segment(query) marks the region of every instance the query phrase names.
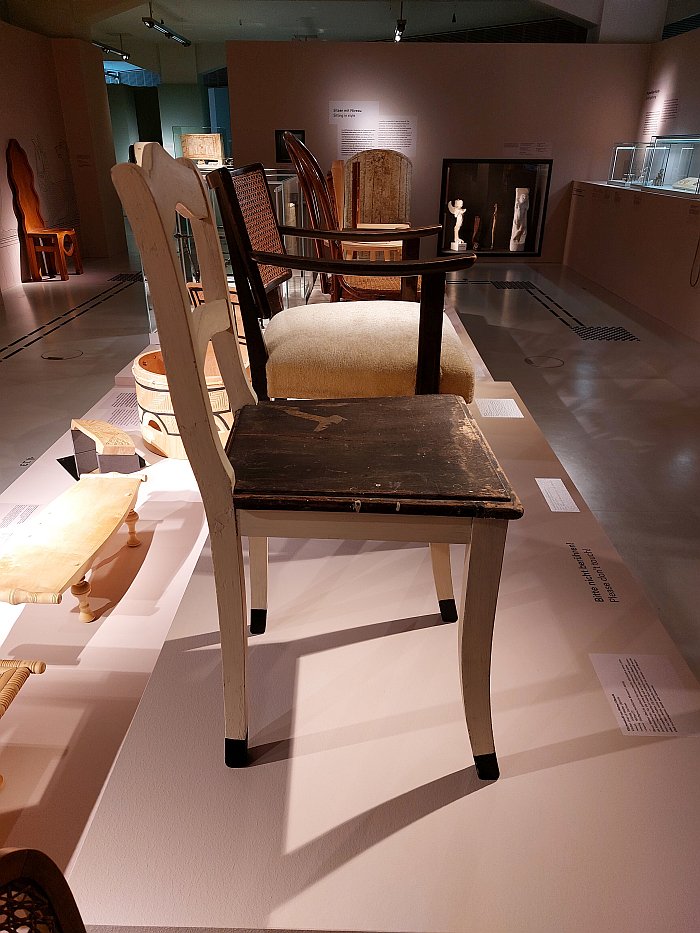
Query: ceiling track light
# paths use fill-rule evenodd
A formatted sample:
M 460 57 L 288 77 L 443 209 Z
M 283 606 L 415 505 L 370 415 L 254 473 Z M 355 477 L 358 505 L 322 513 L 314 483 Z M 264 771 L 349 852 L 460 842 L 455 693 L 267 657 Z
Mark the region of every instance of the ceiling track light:
M 403 17 L 403 0 L 402 1 L 400 7 L 400 13 L 399 17 L 396 22 L 394 37 L 394 42 L 400 42 L 403 36 L 406 26 L 406 21 Z
M 130 53 L 126 52 L 122 48 L 118 49 L 94 40 L 92 44 L 100 49 L 105 53 L 117 56 L 126 62 L 130 60 Z
M 192 45 L 190 40 L 166 25 L 162 19 L 159 21 L 153 18 L 152 12 L 152 4 L 149 2 L 149 16 L 142 18 L 142 22 L 147 28 L 152 29 L 183 46 L 187 47 Z

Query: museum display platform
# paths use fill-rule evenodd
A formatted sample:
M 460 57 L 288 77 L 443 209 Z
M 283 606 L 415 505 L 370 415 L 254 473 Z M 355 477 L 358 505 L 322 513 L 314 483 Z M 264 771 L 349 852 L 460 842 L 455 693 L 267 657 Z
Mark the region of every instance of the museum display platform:
M 474 413 L 525 505 L 526 515 L 509 533 L 495 632 L 492 680 L 495 739 L 503 776 L 493 784 L 476 779 L 463 719 L 455 659 L 456 626 L 441 624 L 435 610 L 427 546 L 272 540 L 268 632 L 251 641 L 249 677 L 252 763 L 245 771 L 225 769 L 217 618 L 208 551 L 199 560 L 120 752 L 67 874 L 87 924 L 104 933 L 175 930 L 518 931 L 615 929 L 692 930 L 697 914 L 695 858 L 700 819 L 695 802 L 700 743 L 696 735 L 623 735 L 591 657 L 641 661 L 663 672 L 655 687 L 672 695 L 679 733 L 699 731 L 700 690 L 675 647 L 509 384 L 482 382 Z M 544 496 L 536 479 L 563 480 L 564 488 Z
M 272 540 L 268 632 L 250 641 L 251 763 L 243 772 L 223 765 L 223 716 L 216 606 L 202 508 L 187 464 L 155 458 L 138 444 L 131 366 L 118 373 L 115 388 L 85 414 L 123 425 L 149 463 L 137 508 L 145 547 L 129 551 L 117 535 L 99 560 L 92 577 L 97 619 L 86 626 L 69 597 L 60 606 L 0 606 L 3 657 L 36 656 L 48 661 L 47 672 L 30 682 L 2 721 L 0 758 L 7 783 L 0 796 L 0 823 L 5 845 L 37 846 L 64 867 L 89 929 L 98 933 L 163 933 L 176 930 L 395 931 L 694 930 L 699 908 L 694 869 L 700 820 L 695 802 L 700 746 L 697 736 L 700 690 L 650 605 L 581 498 L 509 382 L 494 383 L 450 304 L 448 312 L 474 359 L 478 386 L 472 410 L 527 509 L 509 533 L 495 632 L 492 682 L 495 736 L 502 777 L 494 784 L 476 779 L 463 717 L 456 662 L 456 626 L 439 622 L 427 546 Z M 637 664 L 650 673 L 679 733 L 625 735 L 599 676 Z M 72 450 L 68 432 L 0 495 L 3 517 L 15 506 L 43 505 L 72 482 L 58 461 Z M 453 548 L 453 567 L 462 568 L 460 548 Z

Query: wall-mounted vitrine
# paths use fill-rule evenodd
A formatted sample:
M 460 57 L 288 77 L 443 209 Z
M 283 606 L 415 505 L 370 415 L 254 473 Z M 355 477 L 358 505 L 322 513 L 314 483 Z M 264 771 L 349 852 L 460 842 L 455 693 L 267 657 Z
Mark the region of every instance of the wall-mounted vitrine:
M 638 186 L 667 193 L 698 195 L 700 191 L 700 136 L 659 136 L 646 143 L 621 143 L 614 147 L 611 162 L 611 167 L 608 183 Z
M 441 252 L 446 253 L 470 250 L 495 256 L 539 256 L 541 252 L 552 164 L 552 160 L 509 160 L 445 159 L 443 163 L 440 214 L 443 229 L 441 235 Z
M 613 149 L 608 183 L 627 186 L 643 183 L 648 174 L 650 153 L 653 147 L 650 142 L 630 142 L 617 144 Z

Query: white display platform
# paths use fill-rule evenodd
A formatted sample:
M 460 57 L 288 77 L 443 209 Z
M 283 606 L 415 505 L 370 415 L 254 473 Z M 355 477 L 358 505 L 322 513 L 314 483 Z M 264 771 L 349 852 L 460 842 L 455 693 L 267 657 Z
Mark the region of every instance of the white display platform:
M 565 474 L 510 385 L 493 382 L 480 390 L 489 399 L 514 399 L 523 418 L 476 417 L 525 505 L 526 517 L 510 526 L 495 631 L 492 682 L 495 739 L 502 775 L 497 783 L 483 784 L 475 776 L 459 693 L 455 626 L 439 623 L 426 546 L 275 540 L 271 543 L 269 632 L 251 640 L 249 675 L 252 763 L 245 771 L 225 769 L 219 640 L 210 562 L 205 551 L 198 565 L 68 876 L 86 923 L 103 933 L 173 930 L 375 931 L 502 933 L 696 930 L 700 907 L 697 881 L 699 737 L 624 736 L 596 675 L 590 654 L 653 655 L 667 659 L 681 682 L 686 704 L 685 728 L 697 727 L 700 690 L 645 598 Z M 619 602 L 596 598 L 569 545 L 592 554 Z M 580 512 L 551 511 L 535 479 L 562 479 Z
M 40 676 L 33 676 L 5 715 L 0 730 L 0 768 L 6 779 L 0 798 L 0 838 L 5 846 L 35 847 L 47 852 L 63 867 L 68 864 L 99 795 L 152 670 L 207 535 L 202 503 L 187 461 L 165 460 L 143 449 L 139 432 L 130 432 L 138 450 L 148 462 L 137 505 L 141 548 L 125 548 L 127 535 L 125 527 L 99 553 L 91 575 L 91 604 L 98 616 L 90 625 L 79 621 L 76 599 L 67 591 L 60 605 L 0 605 L 0 656 L 46 660 L 47 672 Z M 45 505 L 75 482 L 56 459 L 74 452 L 69 431 L 0 495 L 0 509 L 10 505 Z M 85 417 L 104 418 L 124 392 L 114 388 Z

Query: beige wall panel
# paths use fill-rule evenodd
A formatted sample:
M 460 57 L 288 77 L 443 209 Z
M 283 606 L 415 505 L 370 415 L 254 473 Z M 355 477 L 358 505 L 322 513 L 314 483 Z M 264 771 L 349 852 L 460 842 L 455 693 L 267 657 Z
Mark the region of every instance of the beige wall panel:
M 641 140 L 648 139 L 652 134 L 661 135 L 700 134 L 700 30 L 695 30 L 652 45 L 649 72 L 642 107 L 637 138 Z
M 307 142 L 326 169 L 336 157 L 336 128 L 327 121 L 329 100 L 378 100 L 382 112 L 392 115 L 416 115 L 418 136 L 413 175 L 412 223 L 423 224 L 438 221 L 442 158 L 501 158 L 507 141 L 551 142 L 554 165 L 542 259 L 555 262 L 562 260 L 570 199 L 570 182 L 575 178 L 607 178 L 612 143 L 635 135 L 650 57 L 649 45 L 549 45 L 386 43 L 320 43 L 228 42 L 228 62 L 234 155 L 238 165 L 257 160 L 274 165 L 274 128 L 305 128 Z

